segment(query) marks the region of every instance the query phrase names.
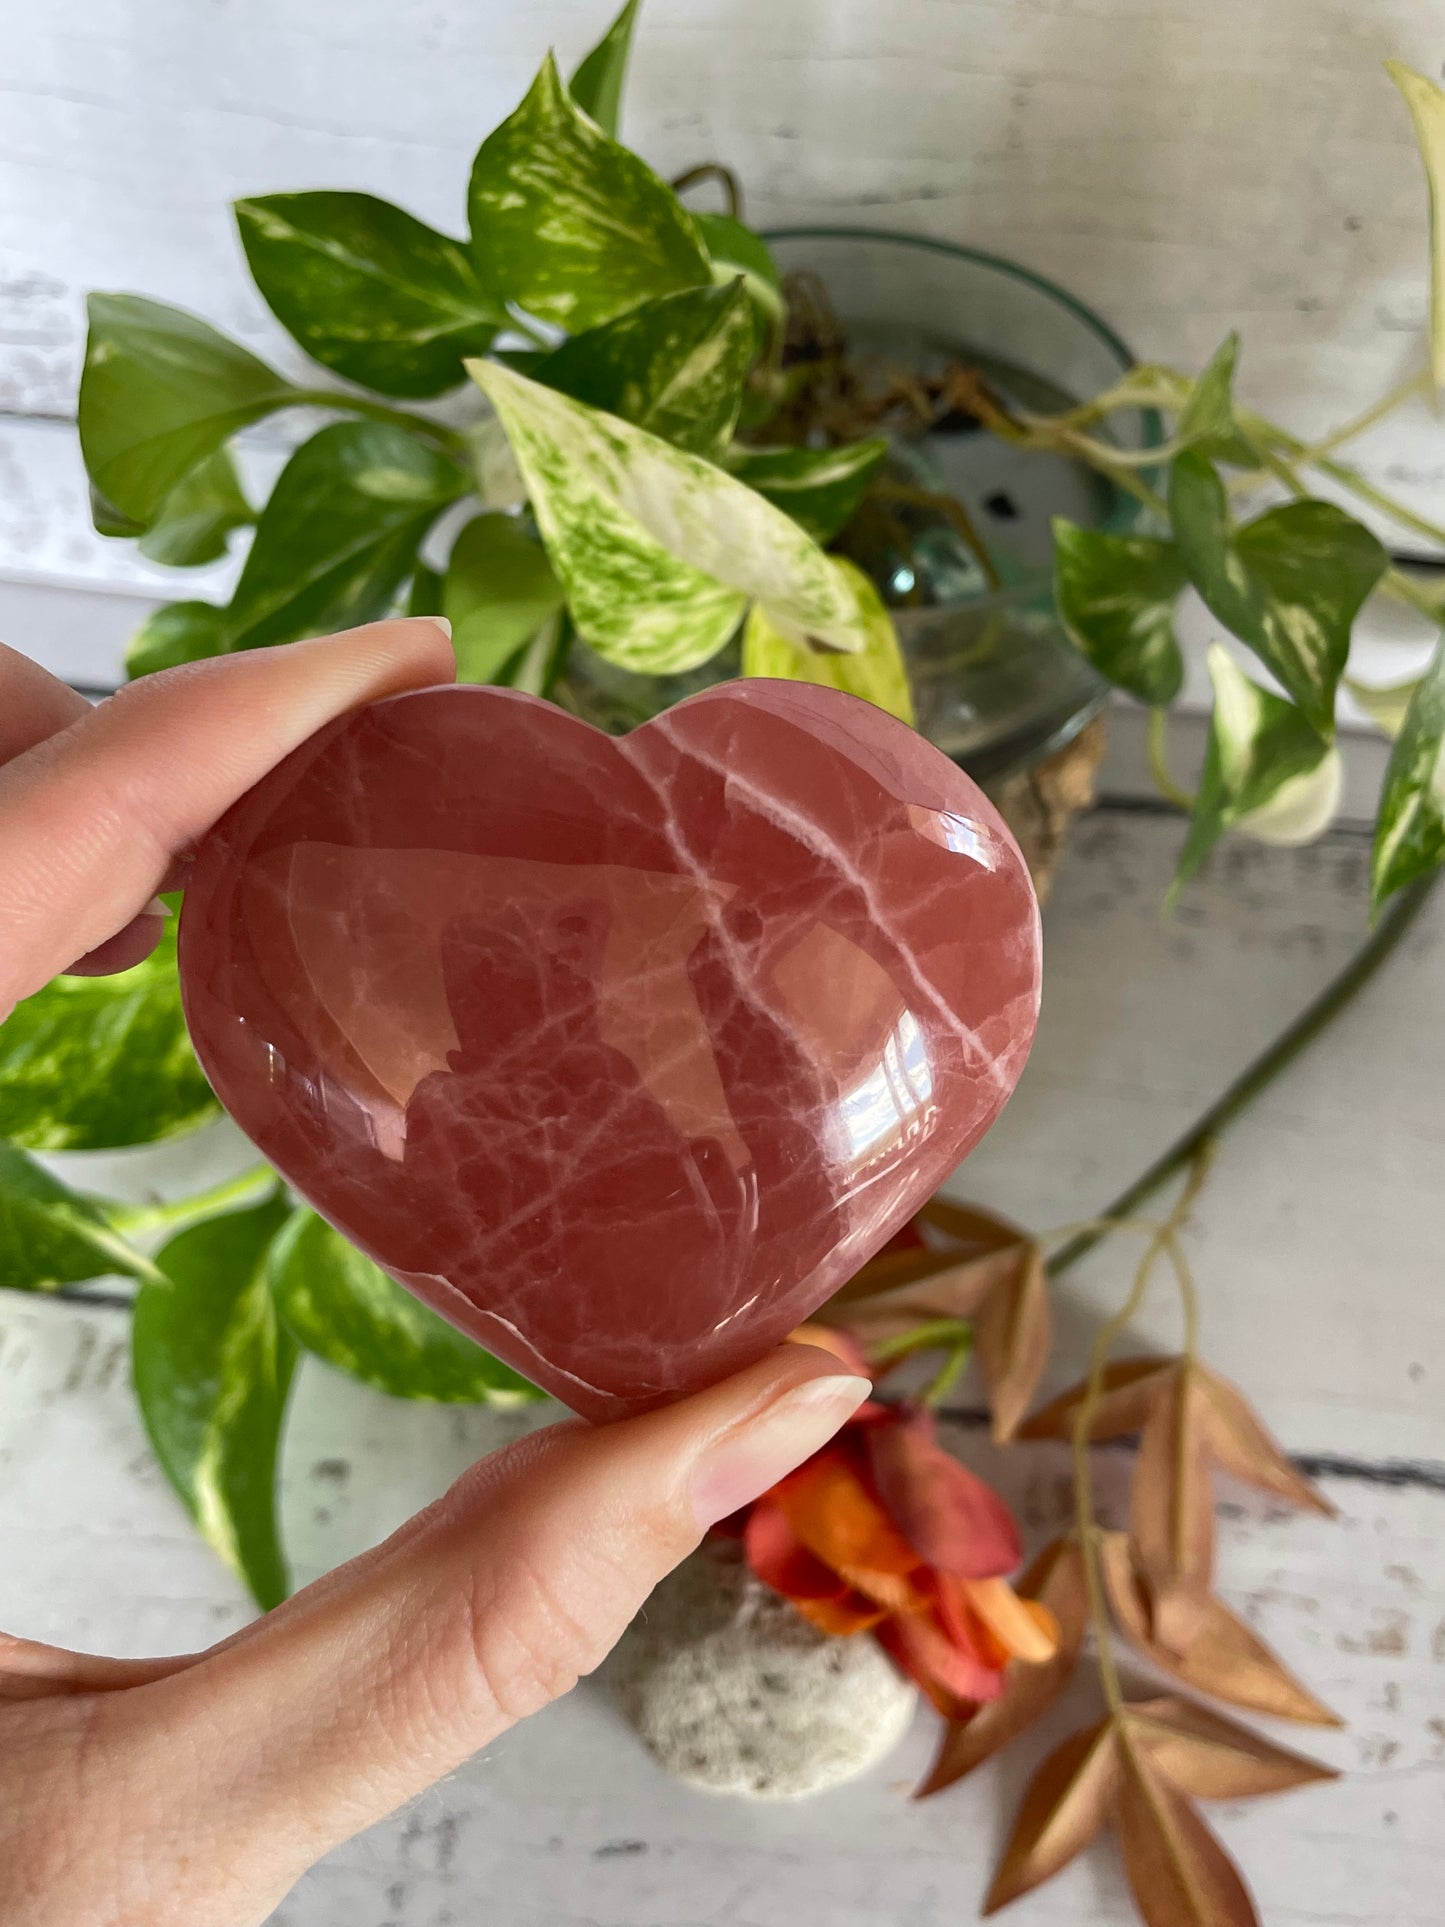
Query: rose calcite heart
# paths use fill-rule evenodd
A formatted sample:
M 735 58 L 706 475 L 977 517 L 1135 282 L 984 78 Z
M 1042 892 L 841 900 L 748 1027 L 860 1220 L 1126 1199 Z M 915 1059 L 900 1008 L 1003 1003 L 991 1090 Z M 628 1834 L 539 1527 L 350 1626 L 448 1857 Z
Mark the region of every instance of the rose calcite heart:
M 395 1279 L 493 1352 L 589 1418 L 610 1417 L 670 1400 L 738 1368 L 783 1338 L 886 1241 L 988 1129 L 1017 1081 L 1035 1029 L 1040 967 L 1037 908 L 1025 866 L 1001 821 L 970 779 L 907 727 L 858 699 L 819 687 L 751 679 L 709 689 L 617 741 L 545 702 L 505 689 L 448 686 L 390 698 L 335 722 L 305 744 L 232 808 L 197 854 L 179 931 L 186 1020 L 221 1102 L 293 1186 Z

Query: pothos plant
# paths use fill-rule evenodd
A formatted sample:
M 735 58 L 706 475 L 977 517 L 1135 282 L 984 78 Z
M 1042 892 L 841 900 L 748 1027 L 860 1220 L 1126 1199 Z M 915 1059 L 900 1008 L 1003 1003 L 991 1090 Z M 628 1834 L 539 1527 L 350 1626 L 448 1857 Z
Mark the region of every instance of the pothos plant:
M 367 194 L 298 192 L 238 202 L 236 223 L 257 288 L 302 351 L 341 382 L 293 382 L 195 316 L 131 295 L 94 295 L 78 415 L 97 528 L 178 569 L 217 560 L 241 529 L 251 538 L 230 602 L 177 601 L 152 616 L 131 645 L 131 674 L 332 630 L 402 610 L 450 617 L 461 675 L 567 701 L 580 661 L 626 675 L 639 715 L 668 701 L 683 676 L 726 669 L 834 683 L 912 718 L 906 666 L 878 589 L 834 547 L 885 472 L 886 438 L 841 434 L 808 398 L 836 374 L 790 346 L 789 297 L 765 243 L 733 214 L 698 213 L 615 137 L 637 1 L 632 0 L 567 83 L 549 57 L 520 108 L 483 142 L 472 168 L 464 243 Z M 985 1216 L 936 1214 L 917 1251 L 885 1254 L 848 1301 L 905 1283 L 915 1295 L 834 1316 L 874 1344 L 873 1364 L 942 1345 L 941 1396 L 978 1336 L 1001 1437 L 1018 1429 L 1048 1348 L 1046 1281 L 1103 1232 L 1142 1226 L 1148 1242 L 1130 1310 L 1162 1257 L 1177 1268 L 1188 1337 L 1179 1361 L 1109 1366 L 1107 1328 L 1085 1387 L 1033 1424 L 1076 1441 L 1077 1527 L 1024 1585 L 1059 1633 L 1059 1658 L 1009 1661 L 1004 1692 L 982 1711 L 952 1701 L 936 1787 L 1003 1743 L 1056 1693 L 1093 1621 L 1108 1717 L 1045 1767 L 1007 1855 L 996 1903 L 1041 1879 L 1111 1815 L 1161 1921 L 1252 1918 L 1185 1796 L 1258 1791 L 1313 1774 L 1189 1702 L 1130 1703 L 1121 1691 L 1110 1625 L 1186 1685 L 1268 1711 L 1327 1718 L 1210 1591 L 1207 1455 L 1307 1503 L 1273 1444 L 1196 1360 L 1192 1290 L 1178 1237 L 1184 1210 L 1142 1221 L 1137 1209 L 1168 1174 L 1201 1171 L 1212 1138 L 1364 978 L 1405 923 L 1398 915 L 1363 962 L 1101 1220 L 1054 1252 Z M 1057 524 L 1054 595 L 1065 631 L 1109 681 L 1151 708 L 1160 782 L 1190 813 L 1180 884 L 1227 828 L 1296 839 L 1324 827 L 1339 789 L 1333 718 L 1357 613 L 1371 594 L 1395 595 L 1440 618 L 1443 601 L 1393 566 L 1377 536 L 1310 487 L 1315 476 L 1420 537 L 1445 535 L 1338 459 L 1347 438 L 1445 374 L 1445 93 L 1399 68 L 1432 192 L 1432 366 L 1334 435 L 1307 443 L 1235 401 L 1233 337 L 1197 379 L 1151 365 L 1057 415 L 1024 413 L 960 360 L 928 389 L 907 382 L 917 428 L 948 410 L 1017 445 L 1066 453 L 1136 499 L 1141 519 L 1127 536 Z M 129 1206 L 77 1192 L 31 1154 L 142 1145 L 192 1132 L 218 1113 L 184 1035 L 171 934 L 148 961 L 113 979 L 59 978 L 0 1027 L 0 1282 L 16 1290 L 69 1291 L 103 1277 L 133 1281 L 134 1387 L 158 1457 L 204 1533 L 268 1607 L 289 1588 L 273 1493 L 284 1411 L 300 1349 L 395 1396 L 467 1402 L 534 1398 L 535 1390 L 400 1290 L 261 1168 L 181 1203 Z M 1445 649 L 1409 686 L 1351 690 L 1395 741 L 1381 799 L 1372 878 L 1377 907 L 1445 861 Z M 1211 739 L 1198 796 L 1185 797 L 1164 768 L 1163 720 L 1183 681 L 1173 610 L 1187 587 L 1265 669 L 1267 686 L 1216 647 Z M 1093 1516 L 1088 1439 L 1144 1429 L 1131 1535 L 1106 1535 Z M 245 489 L 230 444 L 268 415 L 322 409 L 332 418 L 296 446 L 259 510 Z M 1109 433 L 1114 414 L 1143 406 L 1168 420 L 1163 444 L 1132 454 Z M 470 381 L 482 398 L 471 410 L 424 406 Z M 1264 486 L 1290 498 L 1247 514 Z

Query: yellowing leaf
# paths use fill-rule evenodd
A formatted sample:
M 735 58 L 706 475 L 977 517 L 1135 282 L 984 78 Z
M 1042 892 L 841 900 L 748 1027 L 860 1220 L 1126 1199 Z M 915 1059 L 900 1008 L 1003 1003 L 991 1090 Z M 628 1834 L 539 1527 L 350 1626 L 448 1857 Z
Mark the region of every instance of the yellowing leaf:
M 1152 1663 L 1199 1692 L 1275 1717 L 1321 1726 L 1337 1726 L 1341 1722 L 1283 1664 L 1264 1642 L 1216 1595 L 1209 1595 L 1194 1631 L 1181 1652 L 1175 1652 L 1153 1635 L 1149 1595 L 1134 1565 L 1126 1535 L 1117 1532 L 1104 1537 L 1102 1561 L 1109 1602 L 1115 1618 L 1128 1640 Z
M 743 640 L 743 675 L 801 681 L 834 688 L 866 699 L 912 726 L 916 717 L 906 667 L 892 620 L 871 582 L 855 564 L 836 557 L 836 567 L 845 571 L 855 590 L 866 627 L 863 648 L 851 654 L 819 651 L 793 641 L 777 627 L 765 609 L 755 606 L 747 620 Z
M 1398 61 L 1388 61 L 1385 68 L 1403 96 L 1411 112 L 1429 189 L 1431 286 L 1430 350 L 1433 377 L 1437 388 L 1445 387 L 1445 93 L 1439 85 Z

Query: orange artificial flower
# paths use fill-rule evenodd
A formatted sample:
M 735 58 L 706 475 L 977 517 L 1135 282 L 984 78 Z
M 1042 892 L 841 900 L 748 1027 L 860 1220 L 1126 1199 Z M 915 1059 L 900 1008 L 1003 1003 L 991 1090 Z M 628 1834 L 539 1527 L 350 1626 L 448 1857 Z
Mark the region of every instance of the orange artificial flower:
M 945 1715 L 956 1719 L 1002 1691 L 1004 1669 L 1011 1660 L 1040 1661 L 1053 1656 L 1059 1629 L 1046 1608 L 1016 1596 L 1006 1578 L 1021 1562 L 1021 1543 L 1013 1515 L 995 1492 L 936 1443 L 931 1412 L 868 1400 L 829 1444 L 759 1498 L 734 1522 L 751 1569 L 826 1634 L 872 1633 Z M 860 1351 L 844 1332 L 807 1325 L 795 1336 L 830 1349 L 854 1370 L 869 1375 Z

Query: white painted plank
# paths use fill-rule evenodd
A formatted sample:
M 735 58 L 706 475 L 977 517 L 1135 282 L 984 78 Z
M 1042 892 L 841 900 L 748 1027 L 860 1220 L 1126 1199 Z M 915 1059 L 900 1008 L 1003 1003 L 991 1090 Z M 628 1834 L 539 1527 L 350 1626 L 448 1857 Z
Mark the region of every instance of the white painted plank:
M 274 1915 L 276 1927 L 433 1926 L 477 1911 L 516 1927 L 867 1927 L 882 1921 L 949 1927 L 972 1914 L 1029 1766 L 1092 1707 L 1084 1686 L 1001 1766 L 921 1807 L 901 1798 L 926 1763 L 935 1728 L 923 1714 L 901 1750 L 858 1784 L 811 1803 L 774 1809 L 706 1797 L 664 1779 L 617 1717 L 602 1682 L 587 1682 L 567 1700 L 498 1743 L 404 1813 L 329 1858 Z M 1216 1809 L 1211 1818 L 1249 1872 L 1267 1921 L 1433 1927 L 1445 1860 L 1437 1820 L 1445 1747 L 1445 1493 L 1351 1476 L 1326 1479 L 1339 1521 L 1284 1514 L 1226 1493 L 1220 1584 L 1238 1607 L 1351 1723 L 1344 1734 L 1279 1733 L 1348 1771 L 1348 1781 L 1276 1801 Z M 148 1456 L 125 1382 L 123 1322 L 118 1315 L 12 1298 L 0 1305 L 0 1622 L 25 1632 L 119 1652 L 183 1649 L 224 1634 L 246 1616 L 239 1590 L 195 1538 Z M 283 1511 L 302 1580 L 372 1542 L 524 1420 L 398 1404 L 309 1365 L 304 1370 L 286 1444 Z M 1066 1519 L 1067 1468 L 1061 1448 L 1034 1446 L 996 1457 L 970 1428 L 951 1441 L 1017 1504 L 1031 1544 L 1039 1544 Z M 1108 1850 L 1091 1855 L 1029 1904 L 1036 1927 L 1119 1922 L 1129 1915 Z M 1101 1454 L 1100 1482 L 1109 1515 L 1120 1512 L 1127 1454 Z

